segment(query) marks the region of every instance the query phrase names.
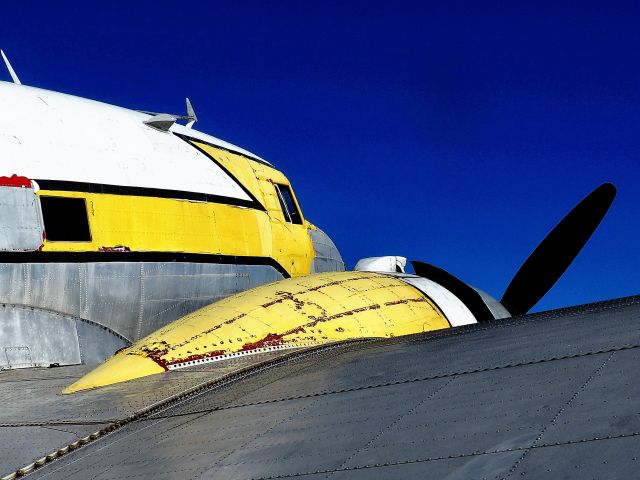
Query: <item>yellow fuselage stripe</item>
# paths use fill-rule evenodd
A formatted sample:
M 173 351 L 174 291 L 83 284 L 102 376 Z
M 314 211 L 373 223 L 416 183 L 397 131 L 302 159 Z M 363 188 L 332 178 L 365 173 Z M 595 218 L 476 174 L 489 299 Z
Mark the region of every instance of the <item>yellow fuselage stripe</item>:
M 105 248 L 126 247 L 132 251 L 176 252 L 273 258 L 292 276 L 309 274 L 314 256 L 313 246 L 308 233 L 309 223 L 305 221 L 302 225 L 286 223 L 272 183 L 290 184 L 284 175 L 275 169 L 235 154 L 202 144 L 198 146 L 212 156 L 236 177 L 265 207 L 266 211 L 224 204 L 141 196 L 42 190 L 37 193 L 41 196 L 53 196 L 82 198 L 86 200 L 91 237 L 91 242 L 57 242 L 45 241 L 42 251 L 55 252 L 73 252 L 98 251 Z

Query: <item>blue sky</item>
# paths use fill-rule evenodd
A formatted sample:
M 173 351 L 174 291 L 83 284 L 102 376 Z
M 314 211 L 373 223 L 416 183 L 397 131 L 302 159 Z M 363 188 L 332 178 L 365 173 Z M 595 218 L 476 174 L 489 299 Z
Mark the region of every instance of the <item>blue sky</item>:
M 639 293 L 640 117 L 640 8 L 637 3 L 568 4 L 529 2 L 324 2 L 320 4 L 301 2 L 157 2 L 13 2 L 1 7 L 0 42 L 24 83 L 139 109 L 182 112 L 184 96 L 190 96 L 200 120 L 196 128 L 250 149 L 282 168 L 291 180 L 306 217 L 332 235 L 349 267 L 363 256 L 398 254 L 435 264 L 499 298 L 518 267 L 552 227 L 580 199 L 603 181 L 615 182 L 619 194 L 608 217 L 564 277 L 539 305 L 537 310 Z

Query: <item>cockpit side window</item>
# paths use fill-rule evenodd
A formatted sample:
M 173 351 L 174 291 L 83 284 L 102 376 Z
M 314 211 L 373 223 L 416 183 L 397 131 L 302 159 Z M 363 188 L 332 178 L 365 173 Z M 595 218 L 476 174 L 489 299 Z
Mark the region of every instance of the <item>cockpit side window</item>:
M 40 199 L 45 230 L 46 237 L 48 241 L 82 242 L 91 242 L 91 236 L 88 219 L 86 203 L 85 198 L 76 198 L 41 196 Z
M 302 217 L 295 203 L 291 189 L 288 185 L 278 184 L 273 183 L 286 221 L 293 224 L 302 224 Z

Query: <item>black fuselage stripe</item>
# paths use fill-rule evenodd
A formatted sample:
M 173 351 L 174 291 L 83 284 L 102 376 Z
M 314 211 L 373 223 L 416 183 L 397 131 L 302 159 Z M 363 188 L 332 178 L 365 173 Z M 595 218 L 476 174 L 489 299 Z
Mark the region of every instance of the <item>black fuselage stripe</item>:
M 261 203 L 246 186 L 241 183 L 225 166 L 208 152 L 195 143 L 198 140 L 178 134 L 173 134 L 182 140 L 212 161 L 215 164 L 233 180 L 256 205 L 253 208 L 267 211 Z
M 277 168 L 272 164 L 259 158 L 250 156 L 250 155 L 228 148 L 216 144 L 211 142 L 194 137 L 191 137 L 187 135 L 174 132 L 170 132 L 173 134 L 189 142 L 195 142 L 207 145 L 219 150 L 225 151 L 242 157 L 274 169 Z
M 210 203 L 214 203 L 239 206 L 265 211 L 264 207 L 254 199 L 248 200 L 209 194 L 176 190 L 163 189 L 105 184 L 56 180 L 40 179 L 35 179 L 41 190 L 79 192 L 97 194 L 104 194 L 149 197 L 174 199 L 179 200 L 190 200 Z
M 0 264 L 31 263 L 104 263 L 108 262 L 161 263 L 192 263 L 215 264 L 257 266 L 271 266 L 286 278 L 291 276 L 275 259 L 269 257 L 221 255 L 217 254 L 200 254 L 176 252 L 50 252 L 36 251 L 34 252 L 0 252 Z

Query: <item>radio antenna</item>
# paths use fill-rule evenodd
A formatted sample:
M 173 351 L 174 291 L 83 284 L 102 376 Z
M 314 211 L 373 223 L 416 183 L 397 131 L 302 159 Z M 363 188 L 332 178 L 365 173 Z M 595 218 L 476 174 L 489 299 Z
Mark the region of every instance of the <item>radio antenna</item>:
M 2 57 L 11 77 L 13 81 L 13 83 L 20 85 L 22 84 L 14 70 L 11 65 L 8 59 L 3 50 L 0 49 L 0 54 Z

